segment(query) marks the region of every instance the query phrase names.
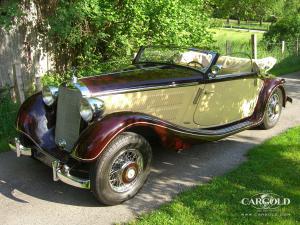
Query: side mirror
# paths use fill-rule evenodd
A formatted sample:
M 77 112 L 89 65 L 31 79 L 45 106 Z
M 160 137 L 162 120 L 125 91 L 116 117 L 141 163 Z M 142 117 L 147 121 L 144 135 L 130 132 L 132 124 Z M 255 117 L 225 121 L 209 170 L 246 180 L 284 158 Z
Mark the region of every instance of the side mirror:
M 215 78 L 219 73 L 222 68 L 222 65 L 213 65 L 211 69 L 211 73 L 209 75 L 210 78 Z

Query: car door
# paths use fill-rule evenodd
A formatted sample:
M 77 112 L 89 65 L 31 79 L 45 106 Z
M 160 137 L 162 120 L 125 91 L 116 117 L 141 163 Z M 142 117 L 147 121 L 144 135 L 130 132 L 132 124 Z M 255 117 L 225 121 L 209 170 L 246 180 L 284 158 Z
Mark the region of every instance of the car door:
M 203 92 L 194 113 L 194 123 L 203 127 L 209 127 L 220 126 L 238 121 L 251 116 L 257 103 L 258 95 L 262 85 L 262 82 L 254 72 L 248 71 L 234 73 L 230 67 L 226 70 L 222 72 L 214 78 L 208 79 L 204 87 Z M 226 74 L 226 71 L 233 72 L 230 74 Z

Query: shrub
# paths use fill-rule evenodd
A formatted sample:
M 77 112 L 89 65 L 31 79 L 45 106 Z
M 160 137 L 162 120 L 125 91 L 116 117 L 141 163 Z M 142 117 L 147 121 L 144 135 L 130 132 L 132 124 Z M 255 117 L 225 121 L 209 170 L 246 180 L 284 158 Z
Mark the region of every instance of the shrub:
M 264 34 L 264 39 L 269 42 L 274 43 L 282 41 L 294 41 L 295 39 L 300 37 L 300 15 L 298 14 L 288 16 L 284 17 L 274 24 L 270 26 L 270 28 L 268 32 Z

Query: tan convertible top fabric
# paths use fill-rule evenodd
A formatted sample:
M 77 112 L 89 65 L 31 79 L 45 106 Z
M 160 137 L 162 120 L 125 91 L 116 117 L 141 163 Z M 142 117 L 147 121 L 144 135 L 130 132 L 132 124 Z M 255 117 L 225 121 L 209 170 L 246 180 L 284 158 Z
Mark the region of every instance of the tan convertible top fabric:
M 245 58 L 232 57 L 228 56 L 222 56 L 218 58 L 217 64 L 222 66 L 221 74 L 225 74 L 238 73 L 247 72 L 251 72 L 253 67 L 253 72 L 254 71 L 259 72 L 266 72 L 273 68 L 273 67 L 276 63 L 276 59 L 272 57 L 269 57 L 261 59 L 253 60 Z M 252 65 L 253 62 L 253 66 Z
M 252 60 L 248 58 L 243 58 L 227 56 L 220 56 L 217 62 L 218 65 L 221 65 L 222 68 L 220 72 L 222 74 L 229 74 L 236 73 L 251 72 L 252 70 L 256 72 L 266 72 L 273 68 L 276 63 L 276 59 L 272 57 L 263 58 L 263 59 Z M 212 59 L 212 55 L 193 51 L 189 51 L 180 54 L 174 58 L 174 63 L 183 65 L 187 66 L 191 62 L 197 62 L 207 68 L 210 64 Z
M 191 62 L 197 62 L 204 66 L 204 67 L 208 67 L 211 63 L 212 57 L 212 55 L 198 52 L 190 51 L 179 54 L 174 60 L 174 63 L 177 64 L 185 65 L 186 66 Z

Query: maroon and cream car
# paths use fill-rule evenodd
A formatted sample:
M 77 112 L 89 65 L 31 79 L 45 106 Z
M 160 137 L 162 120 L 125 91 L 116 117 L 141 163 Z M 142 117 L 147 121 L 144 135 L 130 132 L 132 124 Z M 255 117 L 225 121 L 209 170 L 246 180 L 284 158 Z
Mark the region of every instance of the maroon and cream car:
M 152 156 L 151 146 L 155 143 L 177 151 L 181 151 L 201 141 L 214 141 L 250 128 L 260 126 L 266 129 L 272 128 L 278 122 L 282 109 L 290 99 L 285 92 L 283 79 L 268 78 L 262 74 L 273 66 L 275 61 L 273 58 L 258 60 L 219 55 L 218 53 L 191 48 L 187 49 L 155 47 L 141 47 L 131 66 L 117 72 L 78 79 L 74 77 L 72 81 L 64 83 L 58 87 L 50 86 L 44 87 L 42 91 L 28 98 L 21 106 L 17 117 L 16 128 L 19 135 L 10 146 L 19 156 L 24 155 L 36 158 L 53 168 L 53 179 L 76 187 L 90 189 L 99 201 L 109 205 L 118 204 L 134 196 L 142 186 L 148 177 Z

